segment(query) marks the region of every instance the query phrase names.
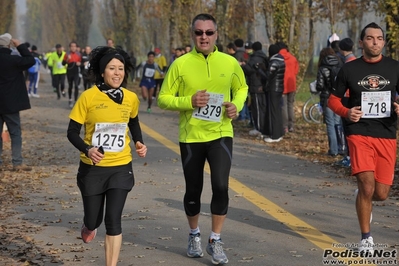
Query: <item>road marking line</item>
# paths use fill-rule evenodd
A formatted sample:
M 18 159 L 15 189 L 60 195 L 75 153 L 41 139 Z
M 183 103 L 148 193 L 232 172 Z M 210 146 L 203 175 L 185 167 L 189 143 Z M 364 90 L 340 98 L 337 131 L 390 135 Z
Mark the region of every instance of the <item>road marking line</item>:
M 340 243 L 318 230 L 314 227 L 297 217 L 248 187 L 230 175 L 229 188 L 239 194 L 247 200 L 291 229 L 296 233 L 300 235 L 318 247 L 323 250 L 333 248 L 332 243 Z M 180 150 L 179 146 L 144 124 L 140 122 L 142 130 L 151 137 L 176 153 L 180 155 Z M 334 247 L 334 251 L 345 251 L 347 248 Z M 209 174 L 210 172 L 209 165 L 205 164 L 205 171 Z M 348 258 L 338 258 L 346 261 Z M 322 254 L 320 254 L 321 260 L 322 258 Z M 370 266 L 374 264 L 366 264 Z M 356 260 L 353 258 L 349 258 L 351 259 Z

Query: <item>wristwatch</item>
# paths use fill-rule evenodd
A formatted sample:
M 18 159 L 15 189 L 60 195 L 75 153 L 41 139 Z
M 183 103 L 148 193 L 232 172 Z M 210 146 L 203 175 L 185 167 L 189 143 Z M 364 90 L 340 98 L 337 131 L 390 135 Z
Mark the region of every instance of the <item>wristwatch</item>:
M 89 150 L 95 146 L 90 145 L 86 147 L 85 152 L 86 157 L 90 157 L 88 155 Z

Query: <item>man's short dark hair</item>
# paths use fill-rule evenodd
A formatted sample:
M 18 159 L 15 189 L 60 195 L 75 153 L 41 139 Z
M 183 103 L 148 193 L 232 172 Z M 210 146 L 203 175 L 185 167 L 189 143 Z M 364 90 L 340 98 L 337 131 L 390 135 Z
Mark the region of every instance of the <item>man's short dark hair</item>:
M 36 45 L 32 45 L 31 50 L 33 51 L 37 51 L 37 46 Z
M 204 21 L 211 20 L 213 23 L 215 27 L 215 30 L 217 30 L 217 25 L 216 20 L 212 15 L 204 13 L 203 13 L 196 15 L 192 21 L 192 30 L 194 30 L 194 25 L 196 21 L 200 20 Z
M 55 48 L 61 48 L 63 46 L 60 44 L 56 44 Z
M 149 53 L 148 51 L 147 57 L 151 55 L 153 55 L 155 58 L 155 52 L 151 51 Z
M 226 47 L 229 49 L 234 49 L 232 50 L 236 51 L 236 45 L 235 47 L 234 43 L 229 43 Z
M 367 27 L 368 28 L 380 29 L 382 32 L 383 39 L 385 40 L 384 31 L 379 25 L 374 22 L 370 23 L 364 27 L 362 31 L 361 30 L 360 40 L 363 40 L 366 34 Z
M 284 49 L 288 49 L 288 46 L 282 41 L 278 41 L 280 42 L 276 42 L 276 45 L 281 49 L 279 50 Z
M 244 46 L 244 42 L 243 39 L 237 39 L 234 41 L 234 45 L 238 48 L 240 48 Z

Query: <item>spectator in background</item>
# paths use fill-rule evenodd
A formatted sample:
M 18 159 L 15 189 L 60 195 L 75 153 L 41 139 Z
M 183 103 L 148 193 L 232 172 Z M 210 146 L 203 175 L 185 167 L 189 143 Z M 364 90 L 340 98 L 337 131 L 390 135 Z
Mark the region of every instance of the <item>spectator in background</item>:
M 344 63 L 346 63 L 352 61 L 356 59 L 356 57 L 353 53 L 353 48 L 354 44 L 352 40 L 349 38 L 343 38 L 339 43 L 339 51 L 344 58 Z
M 106 43 L 108 47 L 110 47 L 114 48 L 115 47 L 114 40 L 110 38 L 108 38 Z
M 169 62 L 169 65 L 173 64 L 172 63 L 176 58 L 176 48 L 174 48 L 172 47 L 170 51 L 171 54 Z
M 251 100 L 251 111 L 252 119 L 254 127 L 255 128 L 248 132 L 250 136 L 260 136 L 264 134 L 265 130 L 266 101 L 266 96 L 264 92 L 263 84 L 265 84 L 265 71 L 267 68 L 268 63 L 266 54 L 262 50 L 262 44 L 259 42 L 255 42 L 253 45 L 253 50 L 255 51 L 250 57 L 247 63 L 242 64 L 243 71 L 244 71 L 249 89 L 249 92 Z M 239 114 L 243 116 L 247 114 L 241 113 Z
M 283 56 L 279 52 L 279 48 L 276 44 L 269 45 L 269 60 L 268 65 L 266 71 L 265 84 L 264 88 L 266 96 L 266 113 L 265 117 L 266 119 L 264 128 L 264 135 L 266 135 L 264 141 L 269 143 L 274 142 L 278 142 L 282 140 L 284 133 L 282 121 L 282 112 L 281 105 L 282 97 L 284 89 L 284 84 L 285 64 Z M 254 54 L 257 53 L 253 44 Z
M 3 127 L 5 122 L 10 135 L 11 141 L 12 158 L 13 170 L 30 171 L 32 168 L 23 164 L 22 149 L 22 135 L 21 128 L 20 111 L 29 109 L 31 108 L 27 91 L 23 72 L 35 64 L 35 60 L 28 48 L 18 40 L 13 38 L 9 33 L 7 33 L 0 35 L 0 96 L 0 132 L 3 132 Z M 0 136 L 0 167 L 4 168 L 1 155 L 2 154 L 3 144 L 2 138 Z M 11 47 L 16 47 L 20 55 L 12 55 Z
M 184 53 L 183 52 L 183 48 L 179 47 L 175 49 L 175 59 L 176 59 L 183 55 Z
M 244 41 L 241 39 L 236 39 L 234 42 L 234 44 L 236 48 L 236 52 L 234 57 L 239 61 L 237 62 L 245 62 L 245 54 Z
M 294 108 L 295 95 L 297 86 L 296 81 L 296 77 L 299 71 L 299 65 L 298 61 L 295 56 L 290 53 L 287 45 L 283 42 L 277 42 L 276 44 L 280 49 L 279 53 L 284 57 L 285 67 L 284 82 L 283 103 L 282 108 L 284 133 L 293 132 L 294 130 L 295 117 Z
M 336 129 L 335 130 L 336 125 L 341 125 L 341 121 L 340 117 L 331 110 L 327 105 L 327 101 L 333 89 L 333 84 L 335 77 L 339 70 L 341 66 L 338 58 L 332 48 L 327 47 L 321 50 L 319 56 L 318 69 L 316 85 L 316 90 L 320 92 L 320 103 L 323 109 L 323 114 L 324 122 L 326 125 L 329 149 L 327 154 L 334 157 L 340 154 L 344 153 L 341 146 L 341 151 L 338 143 L 338 137 Z
M 252 46 L 253 44 L 253 43 L 249 41 L 245 43 L 244 47 L 245 51 L 244 56 L 245 61 L 248 61 L 250 56 L 251 54 L 252 56 L 253 50 Z
M 188 45 L 185 45 L 185 53 L 189 53 L 190 52 L 192 48 L 190 44 L 186 44 Z
M 346 63 L 352 61 L 356 59 L 355 55 L 353 53 L 353 48 L 354 44 L 352 40 L 349 38 L 344 38 L 339 42 L 339 46 L 340 52 L 344 59 L 344 63 Z M 341 122 L 343 126 L 341 131 L 339 132 L 342 133 L 338 135 L 338 140 L 343 141 L 345 141 L 345 148 L 346 146 L 344 157 L 339 161 L 336 164 L 343 167 L 350 167 L 351 165 L 349 152 L 347 140 L 346 136 L 345 127 L 347 121 L 343 118 L 341 118 Z M 344 106 L 349 106 L 349 92 L 346 92 L 342 98 L 341 101 Z
M 230 43 L 226 46 L 227 50 L 227 53 L 233 56 L 233 58 L 236 52 L 236 48 L 234 44 L 235 43 Z
M 336 40 L 331 43 L 331 47 L 334 51 L 337 57 L 339 58 L 341 66 L 343 64 L 345 60 L 344 56 L 340 53 L 340 49 L 339 46 L 340 40 Z
M 28 92 L 28 96 L 31 97 L 39 98 L 40 96 L 37 92 L 39 80 L 40 78 L 40 68 L 42 60 L 41 59 L 41 55 L 37 53 L 37 47 L 33 44 L 32 47 L 31 51 L 32 55 L 35 59 L 35 63 L 33 66 L 28 69 L 29 81 Z

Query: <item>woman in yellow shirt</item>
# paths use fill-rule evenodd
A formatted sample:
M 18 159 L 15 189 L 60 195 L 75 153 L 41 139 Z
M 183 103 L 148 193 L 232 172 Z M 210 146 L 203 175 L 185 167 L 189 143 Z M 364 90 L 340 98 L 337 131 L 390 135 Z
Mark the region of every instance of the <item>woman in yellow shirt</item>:
M 105 250 L 106 266 L 117 265 L 122 239 L 121 216 L 128 192 L 133 188 L 134 180 L 129 131 L 132 136 L 138 156 L 145 157 L 147 149 L 143 142 L 138 116 L 139 100 L 136 94 L 124 88 L 128 79 L 128 75 L 132 67 L 130 59 L 126 52 L 119 48 L 105 47 L 98 47 L 91 52 L 90 59 L 89 76 L 95 85 L 81 94 L 69 115 L 70 119 L 68 130 L 68 139 L 80 152 L 80 163 L 77 178 L 77 183 L 82 195 L 84 211 L 84 217 L 81 232 L 82 240 L 87 243 L 93 240 L 104 216 L 104 220 L 106 229 Z M 83 140 L 80 136 L 80 132 L 83 125 L 85 129 Z

